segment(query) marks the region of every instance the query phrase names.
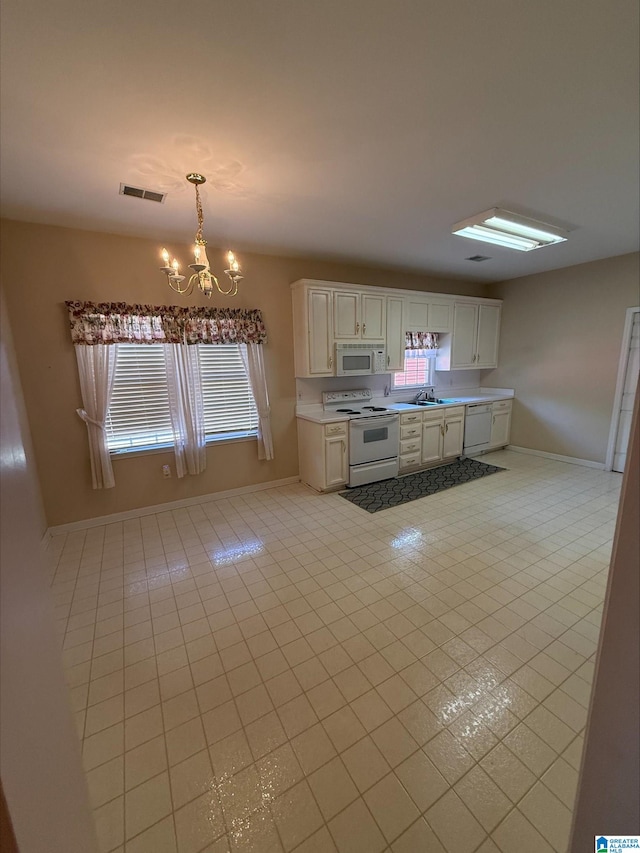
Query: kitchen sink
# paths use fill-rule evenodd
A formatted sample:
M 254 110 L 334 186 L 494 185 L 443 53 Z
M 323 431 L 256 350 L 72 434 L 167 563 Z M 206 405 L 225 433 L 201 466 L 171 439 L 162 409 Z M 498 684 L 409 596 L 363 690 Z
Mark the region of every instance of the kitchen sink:
M 416 403 L 416 405 L 423 406 L 429 406 L 442 405 L 444 401 L 437 399 L 439 400 L 429 401 L 420 401 Z

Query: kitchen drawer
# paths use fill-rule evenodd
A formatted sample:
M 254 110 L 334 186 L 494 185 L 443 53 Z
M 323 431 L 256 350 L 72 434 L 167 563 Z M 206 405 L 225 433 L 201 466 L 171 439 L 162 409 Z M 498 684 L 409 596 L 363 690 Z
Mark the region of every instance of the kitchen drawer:
M 463 416 L 465 412 L 465 406 L 460 406 L 458 407 L 449 407 L 444 410 L 445 419 L 446 418 Z
M 399 471 L 420 465 L 421 457 L 420 451 L 413 454 L 401 455 L 399 458 Z
M 402 425 L 416 423 L 420 423 L 422 419 L 422 412 L 417 412 L 403 413 L 400 417 L 400 424 Z
M 497 401 L 493 403 L 492 408 L 493 412 L 502 411 L 510 411 L 512 407 L 512 400 L 504 400 L 502 401 Z
M 401 440 L 419 438 L 421 435 L 421 424 L 420 423 L 413 425 L 401 426 L 400 432 L 400 436 Z
M 324 428 L 324 433 L 326 437 L 335 436 L 346 436 L 347 432 L 347 422 L 345 422 L 326 424 Z
M 421 440 L 418 438 L 414 439 L 410 439 L 404 440 L 400 442 L 400 455 L 406 455 L 414 453 L 420 453 L 421 449 Z
M 442 421 L 444 420 L 445 409 L 439 407 L 437 408 L 427 408 L 423 413 L 423 422 Z

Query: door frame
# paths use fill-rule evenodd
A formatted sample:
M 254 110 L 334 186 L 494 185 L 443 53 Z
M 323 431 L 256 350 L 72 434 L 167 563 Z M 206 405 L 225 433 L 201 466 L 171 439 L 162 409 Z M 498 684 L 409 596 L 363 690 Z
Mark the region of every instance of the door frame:
M 627 308 L 626 313 L 620 353 L 615 394 L 613 405 L 613 410 L 608 442 L 604 468 L 605 471 L 612 471 L 618 429 L 620 417 L 620 408 L 623 394 L 630 342 L 635 313 L 640 313 L 640 306 Z

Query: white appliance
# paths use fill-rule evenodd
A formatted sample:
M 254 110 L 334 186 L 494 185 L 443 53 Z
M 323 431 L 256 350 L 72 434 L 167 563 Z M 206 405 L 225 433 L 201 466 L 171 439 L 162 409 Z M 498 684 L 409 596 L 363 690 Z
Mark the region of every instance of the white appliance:
M 384 407 L 371 405 L 372 392 L 369 388 L 359 390 L 331 392 L 323 392 L 323 407 L 325 411 L 342 415 L 349 420 L 349 477 L 348 486 L 352 487 L 395 477 L 399 474 L 399 413 Z
M 336 343 L 336 375 L 339 376 L 375 374 L 379 374 L 388 372 L 385 347 L 381 345 L 361 344 L 346 344 Z
M 464 455 L 472 455 L 483 452 L 489 448 L 490 443 L 492 420 L 492 404 L 472 404 L 466 406 L 466 410 L 463 451 Z

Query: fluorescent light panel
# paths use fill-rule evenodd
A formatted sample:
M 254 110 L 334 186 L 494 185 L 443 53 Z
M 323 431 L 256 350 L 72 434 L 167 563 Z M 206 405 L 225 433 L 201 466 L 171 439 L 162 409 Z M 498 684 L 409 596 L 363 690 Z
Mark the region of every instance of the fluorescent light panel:
M 539 247 L 539 243 L 534 240 L 513 235 L 499 232 L 481 225 L 467 226 L 458 231 L 454 232 L 458 235 L 504 247 L 524 251 L 529 251 Z
M 556 227 L 503 210 L 494 208 L 458 223 L 452 229 L 453 234 L 521 251 L 530 251 L 544 246 L 566 241 L 569 233 Z

